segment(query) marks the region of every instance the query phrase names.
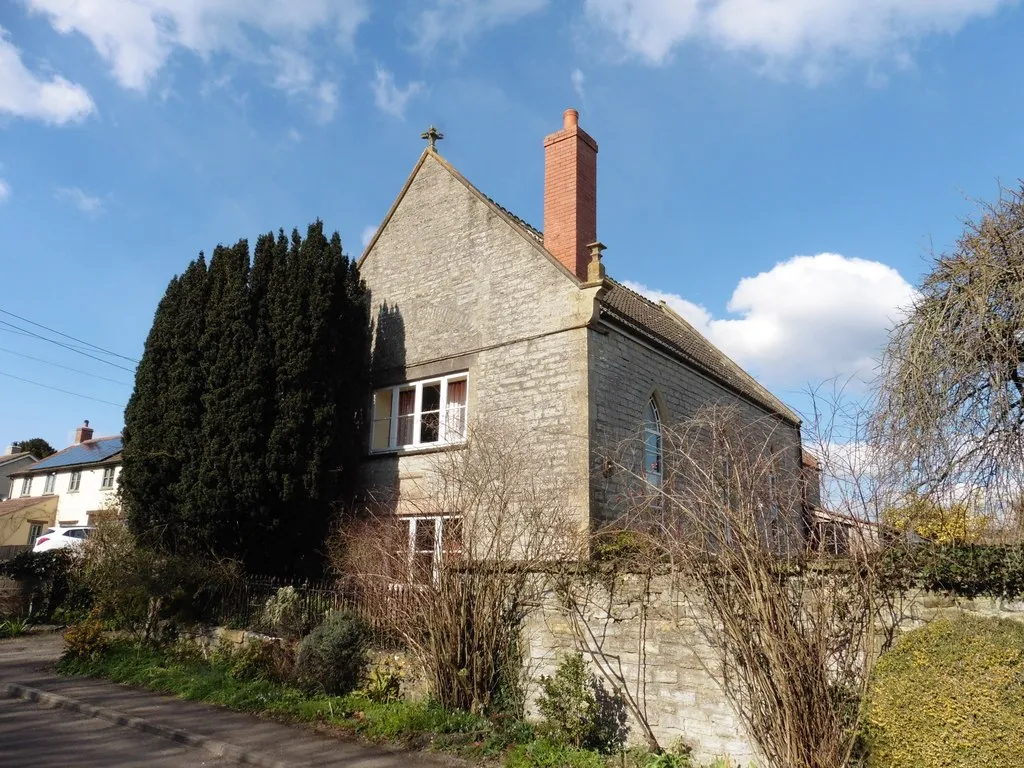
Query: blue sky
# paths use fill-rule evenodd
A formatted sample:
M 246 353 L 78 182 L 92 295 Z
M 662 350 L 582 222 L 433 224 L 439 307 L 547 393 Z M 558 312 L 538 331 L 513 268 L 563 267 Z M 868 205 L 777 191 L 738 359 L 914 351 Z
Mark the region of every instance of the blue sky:
M 393 0 L 16 0 L 0 5 L 0 230 L 2 240 L 0 309 L 137 360 L 165 283 L 200 250 L 321 217 L 355 255 L 385 213 L 423 147 L 418 135 L 432 122 L 446 134 L 440 151 L 482 190 L 538 227 L 542 224 L 543 136 L 560 128 L 563 108 L 578 107 L 581 125 L 599 141 L 599 230 L 610 274 L 670 302 L 783 398 L 802 408 L 801 388 L 834 375 L 868 375 L 888 323 L 909 300 L 931 250 L 949 248 L 976 204 L 1021 175 L 1024 140 L 1019 58 L 1024 13 L 1013 0 L 575 0 Z M 61 448 L 84 417 L 103 435 L 119 431 L 132 373 L 0 326 L 0 442 L 40 435 Z M 52 337 L 51 333 L 1 313 L 0 320 Z M 10 375 L 109 402 L 102 403 L 20 381 Z M 131 362 L 96 354 L 130 369 Z

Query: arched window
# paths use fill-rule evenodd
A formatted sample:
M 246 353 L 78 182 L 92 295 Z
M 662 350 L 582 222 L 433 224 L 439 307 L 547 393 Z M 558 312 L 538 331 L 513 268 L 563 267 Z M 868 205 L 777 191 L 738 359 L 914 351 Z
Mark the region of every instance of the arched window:
M 657 404 L 652 396 L 644 411 L 644 470 L 648 484 L 660 488 L 662 484 L 663 474 L 662 439 L 662 424 Z

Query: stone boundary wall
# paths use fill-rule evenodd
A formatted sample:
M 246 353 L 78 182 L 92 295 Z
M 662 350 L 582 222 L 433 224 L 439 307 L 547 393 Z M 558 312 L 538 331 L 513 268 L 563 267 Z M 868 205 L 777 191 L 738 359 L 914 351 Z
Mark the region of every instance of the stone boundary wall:
M 663 749 L 681 740 L 692 747 L 696 760 L 706 762 L 727 756 L 735 766 L 757 765 L 757 750 L 712 673 L 718 661 L 717 651 L 704 639 L 693 618 L 693 608 L 682 597 L 682 592 L 668 575 L 653 576 L 648 589 L 645 577 L 629 574 L 616 577 L 594 576 L 591 582 L 574 584 L 567 596 L 548 592 L 526 623 L 524 638 L 528 695 L 531 708 L 539 692 L 539 676 L 552 674 L 567 654 L 580 649 L 593 670 L 609 691 L 617 691 L 628 702 L 629 742 L 645 744 L 645 723 Z M 967 614 L 1024 621 L 1024 602 L 982 598 L 970 600 L 916 590 L 904 596 L 902 631 L 909 631 L 938 618 Z
M 746 766 L 756 761 L 756 754 L 734 710 L 710 672 L 716 666 L 717 652 L 705 641 L 692 617 L 692 607 L 680 599 L 681 591 L 673 585 L 671 576 L 659 575 L 648 580 L 642 576 L 630 574 L 604 578 L 599 576 L 569 588 L 570 599 L 551 590 L 529 618 L 524 633 L 528 686 L 528 702 L 533 703 L 538 695 L 540 675 L 551 675 L 567 654 L 580 649 L 609 692 L 617 692 L 626 704 L 630 743 L 645 744 L 648 729 L 664 749 L 681 740 L 692 747 L 697 761 L 706 762 L 728 756 L 733 765 Z

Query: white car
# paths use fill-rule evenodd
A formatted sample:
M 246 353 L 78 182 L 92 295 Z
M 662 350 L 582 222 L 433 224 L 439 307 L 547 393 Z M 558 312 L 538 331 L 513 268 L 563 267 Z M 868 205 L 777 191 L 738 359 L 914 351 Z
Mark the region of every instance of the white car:
M 94 528 L 87 526 L 74 526 L 72 527 L 58 527 L 50 528 L 43 532 L 36 540 L 32 552 L 41 552 L 68 547 L 81 545 Z

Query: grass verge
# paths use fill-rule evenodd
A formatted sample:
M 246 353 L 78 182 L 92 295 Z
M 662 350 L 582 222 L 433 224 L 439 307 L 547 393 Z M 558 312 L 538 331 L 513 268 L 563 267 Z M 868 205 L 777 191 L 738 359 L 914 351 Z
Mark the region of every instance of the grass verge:
M 604 768 L 606 759 L 594 752 L 573 749 L 539 738 L 531 726 L 515 719 L 488 719 L 465 712 L 447 710 L 432 702 L 396 701 L 377 703 L 357 693 L 344 696 L 319 695 L 266 678 L 242 679 L 234 676 L 228 663 L 120 641 L 88 659 L 62 658 L 57 667 L 60 674 L 98 677 L 187 699 L 220 705 L 238 711 L 256 713 L 287 722 L 325 724 L 347 730 L 371 741 L 384 742 L 408 748 L 440 750 L 473 759 L 491 759 L 513 768 Z

